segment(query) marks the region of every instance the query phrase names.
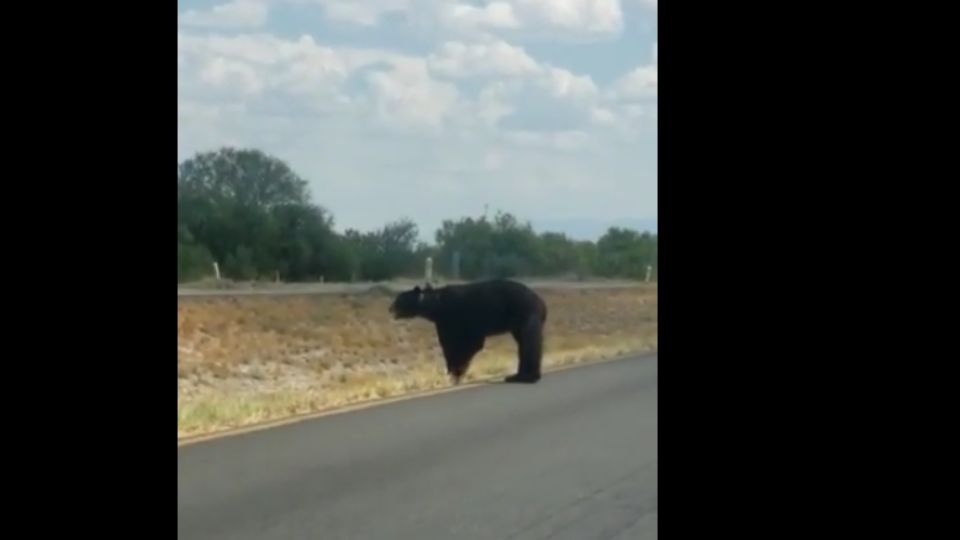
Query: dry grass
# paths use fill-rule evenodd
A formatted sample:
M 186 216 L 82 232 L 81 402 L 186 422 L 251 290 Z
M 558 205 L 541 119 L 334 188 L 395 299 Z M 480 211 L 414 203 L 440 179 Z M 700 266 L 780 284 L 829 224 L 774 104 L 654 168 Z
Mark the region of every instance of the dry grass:
M 301 296 L 181 299 L 178 308 L 178 431 L 180 436 L 197 434 L 421 390 L 449 386 L 433 326 L 424 320 L 393 321 L 387 312 L 389 295 L 368 294 L 364 295 L 305 295 Z M 655 286 L 625 289 L 541 290 L 549 307 L 544 362 L 545 368 L 657 349 L 657 292 Z M 489 339 L 474 361 L 466 381 L 506 375 L 514 370 L 516 359 L 515 344 L 508 335 Z

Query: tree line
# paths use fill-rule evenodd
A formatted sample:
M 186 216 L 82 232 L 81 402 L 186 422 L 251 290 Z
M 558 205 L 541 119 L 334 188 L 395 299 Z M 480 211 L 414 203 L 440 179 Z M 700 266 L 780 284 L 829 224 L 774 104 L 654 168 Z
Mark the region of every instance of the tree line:
M 492 219 L 485 216 L 445 220 L 435 234 L 435 244 L 420 243 L 418 226 L 407 218 L 391 222 L 376 230 L 364 232 L 350 229 L 341 234 L 335 230 L 333 214 L 311 199 L 307 182 L 281 160 L 254 149 L 223 148 L 216 151 L 197 154 L 178 165 L 178 283 L 198 280 L 211 276 L 216 261 L 222 277 L 239 281 L 279 279 L 286 282 L 324 281 L 381 281 L 399 277 L 422 276 L 425 258 L 433 257 L 435 275 L 473 280 L 488 277 L 539 277 L 568 276 L 643 279 L 650 265 L 655 279 L 657 266 L 657 234 L 612 227 L 597 241 L 576 241 L 559 232 L 535 232 L 530 224 L 500 211 Z

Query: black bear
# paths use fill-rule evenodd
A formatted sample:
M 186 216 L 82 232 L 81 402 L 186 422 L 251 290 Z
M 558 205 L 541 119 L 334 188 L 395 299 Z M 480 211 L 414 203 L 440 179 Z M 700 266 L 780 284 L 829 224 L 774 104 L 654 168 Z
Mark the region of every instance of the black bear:
M 507 377 L 505 382 L 535 383 L 540 379 L 543 342 L 543 329 L 547 315 L 546 304 L 538 294 L 523 284 L 505 279 L 495 279 L 487 281 L 433 288 L 428 285 L 424 288 L 418 286 L 397 296 L 389 309 L 396 319 L 421 317 L 434 323 L 446 363 L 448 373 L 457 385 L 466 373 L 472 359 L 484 346 L 485 338 L 510 332 L 518 345 L 518 372 Z

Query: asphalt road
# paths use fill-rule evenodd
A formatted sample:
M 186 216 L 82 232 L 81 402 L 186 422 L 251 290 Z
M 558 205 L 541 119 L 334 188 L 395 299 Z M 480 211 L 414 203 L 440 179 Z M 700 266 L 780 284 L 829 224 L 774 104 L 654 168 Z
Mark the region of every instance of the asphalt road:
M 657 537 L 657 357 L 652 355 L 548 374 L 536 385 L 489 384 L 181 447 L 178 451 L 178 537 L 182 539 L 277 539 L 438 540 L 467 539 L 636 540 Z

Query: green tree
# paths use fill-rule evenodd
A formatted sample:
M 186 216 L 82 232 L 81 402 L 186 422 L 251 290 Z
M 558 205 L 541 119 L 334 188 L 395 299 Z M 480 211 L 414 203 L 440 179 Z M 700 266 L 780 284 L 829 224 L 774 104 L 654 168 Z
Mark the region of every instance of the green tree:
M 178 165 L 178 224 L 190 232 L 196 244 L 204 247 L 213 259 L 222 262 L 223 276 L 236 279 L 272 278 L 277 272 L 288 281 L 313 280 L 322 276 L 347 274 L 347 263 L 342 244 L 334 234 L 332 217 L 321 207 L 311 203 L 306 181 L 294 172 L 282 161 L 257 150 L 224 148 L 217 151 L 198 154 Z
M 400 275 L 409 275 L 416 272 L 418 263 L 415 257 L 419 230 L 415 223 L 407 218 L 404 218 L 386 225 L 376 233 L 376 243 L 380 254 L 383 258 L 386 271 L 390 278 L 396 277 Z
M 258 277 L 257 272 L 257 268 L 254 261 L 254 255 L 253 250 L 245 245 L 239 245 L 233 252 L 228 254 L 224 261 L 223 272 L 234 279 L 243 280 L 252 280 Z
M 178 282 L 191 281 L 201 279 L 213 274 L 213 258 L 205 247 L 197 243 L 186 226 L 180 225 L 178 229 Z
M 486 275 L 498 277 L 514 277 L 532 274 L 541 264 L 540 243 L 529 222 L 521 223 L 516 217 L 509 213 L 498 212 L 494 220 L 492 242 L 493 251 L 489 254 Z
M 474 279 L 485 277 L 512 277 L 532 273 L 540 264 L 540 251 L 537 237 L 529 223 L 521 223 L 510 213 L 498 212 L 493 221 L 488 220 L 485 216 L 477 219 L 467 217 L 458 221 L 446 220 L 436 234 L 436 238 L 441 261 L 439 267 L 448 274 L 455 253 L 459 253 L 461 278 Z
M 594 242 L 588 241 L 579 241 L 574 243 L 574 249 L 576 256 L 576 273 L 579 278 L 583 279 L 591 276 L 598 275 L 599 263 L 599 258 L 597 246 Z
M 226 202 L 243 207 L 264 209 L 283 204 L 306 204 L 310 202 L 306 181 L 293 172 L 287 164 L 258 150 L 226 147 L 214 152 L 199 153 L 178 166 L 178 181 L 179 193 L 186 197 L 197 197 L 211 201 L 216 204 Z
M 415 274 L 417 270 L 417 247 L 418 227 L 408 219 L 400 219 L 372 232 L 363 233 L 350 229 L 344 235 L 352 256 L 352 272 L 358 279 L 373 281 L 387 280 L 403 275 Z
M 559 275 L 577 272 L 580 268 L 576 244 L 564 234 L 553 232 L 545 232 L 539 235 L 540 254 L 541 258 L 538 273 L 542 275 Z
M 621 228 L 611 228 L 597 241 L 598 269 L 600 274 L 609 277 L 624 277 L 638 279 L 643 278 L 646 273 L 646 267 L 650 265 L 656 267 L 657 237 L 647 232 L 639 233 L 633 230 Z
M 451 276 L 454 254 L 459 256 L 461 278 L 472 279 L 488 277 L 553 276 L 574 273 L 582 277 L 594 275 L 640 279 L 645 275 L 648 264 L 657 272 L 657 235 L 612 227 L 597 242 L 575 241 L 558 232 L 535 233 L 530 224 L 509 213 L 499 212 L 491 219 L 468 217 L 444 221 L 435 235 L 435 245 L 418 242 L 419 231 L 411 219 L 399 219 L 367 233 L 348 229 L 343 235 L 335 232 L 333 215 L 310 200 L 306 181 L 281 160 L 254 149 L 223 148 L 212 152 L 200 153 L 178 165 L 178 281 L 196 280 L 211 275 L 213 262 L 219 262 L 223 276 L 235 279 L 273 278 L 277 273 L 285 281 L 387 280 L 400 276 L 421 276 L 426 257 L 433 257 L 435 274 Z
M 455 254 L 459 254 L 460 260 L 460 277 L 467 279 L 475 279 L 483 274 L 485 260 L 493 250 L 493 225 L 484 217 L 477 219 L 466 217 L 458 221 L 444 220 L 435 236 L 440 255 L 440 260 L 438 266 L 445 273 L 449 274 L 452 270 L 450 266 Z
M 325 279 L 343 278 L 349 274 L 342 251 L 342 247 L 333 228 L 333 218 L 322 208 L 308 204 L 285 204 L 273 208 L 270 213 L 272 224 L 272 237 L 269 242 L 271 256 L 276 268 L 285 281 L 310 281 L 319 280 L 321 276 Z

